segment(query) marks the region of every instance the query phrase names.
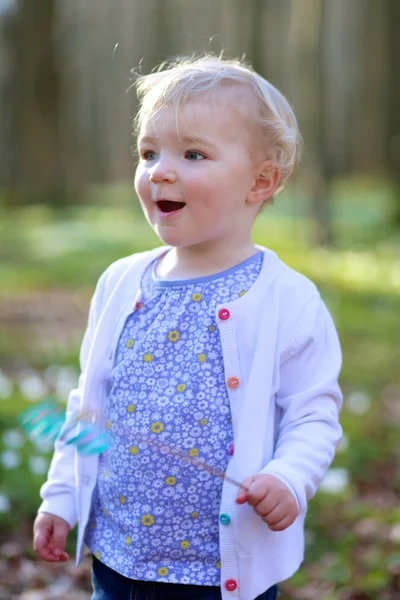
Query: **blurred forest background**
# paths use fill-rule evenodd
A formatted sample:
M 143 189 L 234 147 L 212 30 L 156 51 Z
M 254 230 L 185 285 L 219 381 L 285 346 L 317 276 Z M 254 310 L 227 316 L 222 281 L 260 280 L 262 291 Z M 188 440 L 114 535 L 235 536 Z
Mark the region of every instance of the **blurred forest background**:
M 159 243 L 143 219 L 132 184 L 134 172 L 132 118 L 137 107 L 131 70 L 148 72 L 170 57 L 210 51 L 230 57 L 245 57 L 259 72 L 285 93 L 295 110 L 305 142 L 304 159 L 291 187 L 257 218 L 253 239 L 276 250 L 283 260 L 315 280 L 334 317 L 343 343 L 344 365 L 341 380 L 345 398 L 342 419 L 345 434 L 333 464 L 310 507 L 307 522 L 307 553 L 303 569 L 281 587 L 283 600 L 399 600 L 400 594 L 400 161 L 400 0 L 72 0 L 0 0 L 0 575 L 0 600 L 60 600 L 69 596 L 79 600 L 89 600 L 89 557 L 81 567 L 38 564 L 31 550 L 30 531 L 39 501 L 38 490 L 47 473 L 51 449 L 27 440 L 17 424 L 17 415 L 52 392 L 63 403 L 78 377 L 78 353 L 91 295 L 98 277 L 112 260 Z

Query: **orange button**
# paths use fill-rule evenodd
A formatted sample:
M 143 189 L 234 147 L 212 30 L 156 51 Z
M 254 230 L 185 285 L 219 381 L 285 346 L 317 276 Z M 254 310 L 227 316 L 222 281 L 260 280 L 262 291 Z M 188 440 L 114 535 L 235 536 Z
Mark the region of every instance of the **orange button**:
M 227 380 L 227 384 L 229 388 L 234 389 L 238 387 L 240 383 L 239 379 L 236 377 L 231 377 Z

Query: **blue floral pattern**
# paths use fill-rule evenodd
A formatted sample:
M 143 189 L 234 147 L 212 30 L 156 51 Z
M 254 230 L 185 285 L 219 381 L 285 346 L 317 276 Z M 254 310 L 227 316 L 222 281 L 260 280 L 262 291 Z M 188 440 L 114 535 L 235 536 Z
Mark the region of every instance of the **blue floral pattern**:
M 99 472 L 85 542 L 98 559 L 121 574 L 132 579 L 206 585 L 220 585 L 219 516 L 222 481 L 170 452 L 173 447 L 224 472 L 229 459 L 229 448 L 232 441 L 232 426 L 218 329 L 215 316 L 216 306 L 237 299 L 247 291 L 256 279 L 262 266 L 263 254 L 259 253 L 227 271 L 212 276 L 182 281 L 157 280 L 154 262 L 144 272 L 141 286 L 142 300 L 127 319 L 119 339 L 114 367 L 109 380 L 110 390 L 105 417 L 114 442 L 100 457 Z

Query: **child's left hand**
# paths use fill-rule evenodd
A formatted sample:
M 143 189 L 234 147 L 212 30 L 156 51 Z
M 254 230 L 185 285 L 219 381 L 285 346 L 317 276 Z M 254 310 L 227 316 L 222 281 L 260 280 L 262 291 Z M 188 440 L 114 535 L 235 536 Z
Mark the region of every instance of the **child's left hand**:
M 243 504 L 247 502 L 253 507 L 255 511 L 269 527 L 273 531 L 283 531 L 292 524 L 298 515 L 298 510 L 296 500 L 285 484 L 277 478 L 271 475 L 258 474 L 245 479 L 242 484 L 247 490 L 241 488 L 236 498 L 237 504 Z

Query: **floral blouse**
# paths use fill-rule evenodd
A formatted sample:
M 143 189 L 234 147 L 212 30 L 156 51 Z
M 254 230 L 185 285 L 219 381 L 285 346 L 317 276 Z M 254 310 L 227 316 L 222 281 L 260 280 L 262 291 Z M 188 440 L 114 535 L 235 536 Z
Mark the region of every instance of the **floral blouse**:
M 155 262 L 148 267 L 143 276 L 141 286 L 141 301 L 127 318 L 118 343 L 114 366 L 109 379 L 109 395 L 105 415 L 107 426 L 112 435 L 112 444 L 100 457 L 99 471 L 85 541 L 97 558 L 119 573 L 132 579 L 203 585 L 220 585 L 219 525 L 227 515 L 219 515 L 222 480 L 201 467 L 201 461 L 223 473 L 229 460 L 232 441 L 232 426 L 218 329 L 215 316 L 216 306 L 236 299 L 247 291 L 257 278 L 262 266 L 263 255 L 261 251 L 235 267 L 211 276 L 179 281 L 159 280 L 155 273 Z M 186 455 L 197 462 L 185 460 Z

